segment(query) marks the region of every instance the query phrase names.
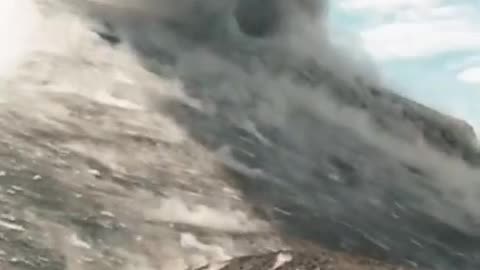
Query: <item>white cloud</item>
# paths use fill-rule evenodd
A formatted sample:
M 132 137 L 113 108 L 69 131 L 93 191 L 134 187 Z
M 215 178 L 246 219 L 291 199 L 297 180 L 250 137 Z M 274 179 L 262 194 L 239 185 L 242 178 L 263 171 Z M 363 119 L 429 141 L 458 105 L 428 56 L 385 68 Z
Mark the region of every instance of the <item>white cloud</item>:
M 340 7 L 347 11 L 365 15 L 371 21 L 376 18 L 381 18 L 380 23 L 368 29 L 360 29 L 361 36 L 368 51 L 377 59 L 384 60 L 426 57 L 453 51 L 478 50 L 480 43 L 479 21 L 480 11 L 467 2 L 453 4 L 449 4 L 442 0 L 340 0 Z
M 433 9 L 432 8 L 431 14 L 432 16 L 442 18 L 453 18 L 458 17 L 463 18 L 466 16 L 471 17 L 478 15 L 478 10 L 474 9 L 471 5 L 465 4 L 458 4 L 454 5 L 449 5 L 439 6 Z
M 377 27 L 364 31 L 361 35 L 368 51 L 375 57 L 382 60 L 400 58 L 414 58 L 422 56 L 430 56 L 442 53 L 459 50 L 477 50 L 480 46 L 480 33 L 477 26 L 465 20 L 459 20 L 449 19 L 447 20 L 430 20 L 419 22 L 395 22 L 381 25 Z
M 478 67 L 473 67 L 465 69 L 459 73 L 457 74 L 457 78 L 462 81 L 468 83 L 476 84 L 480 84 L 480 66 L 476 66 Z
M 347 10 L 358 11 L 369 11 L 383 14 L 396 13 L 400 10 L 409 9 L 427 9 L 431 8 L 440 4 L 440 0 L 344 0 L 340 2 L 340 7 Z

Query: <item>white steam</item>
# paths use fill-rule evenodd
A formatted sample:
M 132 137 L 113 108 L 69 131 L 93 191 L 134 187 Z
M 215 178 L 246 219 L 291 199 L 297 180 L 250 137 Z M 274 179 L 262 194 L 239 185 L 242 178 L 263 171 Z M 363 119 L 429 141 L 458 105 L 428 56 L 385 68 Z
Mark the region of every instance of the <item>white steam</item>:
M 10 75 L 15 69 L 28 55 L 28 53 L 34 48 L 32 42 L 40 21 L 40 16 L 36 4 L 33 0 L 1 0 L 0 5 L 0 78 Z

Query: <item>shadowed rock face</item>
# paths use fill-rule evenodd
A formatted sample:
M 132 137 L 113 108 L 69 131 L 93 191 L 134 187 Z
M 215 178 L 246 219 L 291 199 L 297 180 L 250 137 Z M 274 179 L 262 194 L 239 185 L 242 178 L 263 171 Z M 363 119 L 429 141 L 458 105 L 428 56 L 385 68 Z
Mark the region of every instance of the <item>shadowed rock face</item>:
M 332 93 L 349 104 L 355 107 L 369 110 L 373 118 L 380 127 L 398 136 L 413 142 L 420 137 L 425 138 L 426 142 L 433 147 L 446 154 L 457 157 L 474 166 L 480 166 L 480 152 L 478 146 L 478 140 L 473 128 L 468 123 L 463 120 L 448 116 L 425 106 L 391 92 L 373 88 L 369 88 L 362 90 L 360 96 L 353 89 L 348 92 L 343 89 L 337 88 Z

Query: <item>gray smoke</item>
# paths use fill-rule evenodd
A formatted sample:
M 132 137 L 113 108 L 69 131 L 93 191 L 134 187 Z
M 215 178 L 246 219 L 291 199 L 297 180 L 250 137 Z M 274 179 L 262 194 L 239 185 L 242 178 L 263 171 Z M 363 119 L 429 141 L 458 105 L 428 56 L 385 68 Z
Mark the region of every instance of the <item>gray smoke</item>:
M 407 181 L 398 185 L 424 197 L 424 205 L 417 206 L 454 225 L 470 231 L 471 227 L 454 213 L 444 209 L 440 206 L 444 199 L 465 209 L 468 213 L 476 217 L 480 216 L 475 206 L 475 193 L 470 188 L 478 175 L 478 171 L 422 143 L 420 135 L 413 134 L 420 146 L 411 144 L 375 127 L 371 120 L 373 112 L 350 108 L 332 97 L 338 89 L 348 89 L 361 100 L 372 99 L 361 85 L 381 89 L 385 88 L 377 71 L 370 63 L 354 61 L 355 56 L 334 44 L 328 23 L 328 1 L 232 1 L 218 0 L 196 1 L 144 0 L 138 2 L 106 3 L 91 5 L 88 9 L 89 14 L 115 25 L 116 34 L 128 41 L 131 47 L 152 71 L 166 77 L 180 80 L 189 95 L 200 102 L 203 110 L 218 115 L 237 126 L 252 122 L 259 126 L 266 125 L 275 126 L 307 159 L 315 155 L 312 145 L 324 143 L 323 130 L 310 127 L 304 130 L 295 129 L 291 116 L 299 111 L 306 111 L 312 117 L 344 127 L 402 162 L 413 163 L 434 175 L 438 180 L 428 183 L 443 191 L 436 197 L 431 197 Z M 296 78 L 299 74 L 313 83 L 298 83 Z M 266 166 L 277 166 L 289 168 L 289 164 L 275 163 Z M 151 107 L 158 106 L 154 98 L 149 98 Z M 461 192 L 461 200 L 448 194 Z M 370 164 L 371 170 L 375 170 L 375 164 Z M 388 178 L 383 180 L 390 186 Z

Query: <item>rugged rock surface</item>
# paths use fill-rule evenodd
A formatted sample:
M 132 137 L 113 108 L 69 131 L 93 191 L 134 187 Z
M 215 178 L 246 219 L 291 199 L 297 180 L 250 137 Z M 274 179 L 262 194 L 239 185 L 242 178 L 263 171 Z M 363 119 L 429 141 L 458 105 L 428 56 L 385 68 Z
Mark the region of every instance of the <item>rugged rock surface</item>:
M 221 269 L 250 269 L 258 263 L 268 270 L 278 262 L 279 254 L 273 251 L 292 249 L 296 252 L 284 252 L 282 270 L 322 262 L 327 269 L 461 269 L 479 269 L 480 222 L 477 153 L 473 131 L 463 122 L 443 115 L 385 90 L 366 74 L 351 67 L 347 57 L 307 33 L 260 39 L 243 36 L 229 24 L 204 29 L 203 21 L 213 19 L 223 23 L 226 17 L 189 17 L 185 25 L 164 16 L 168 7 L 158 11 L 146 0 L 141 5 L 126 1 L 100 4 L 81 1 L 39 0 L 45 21 L 33 53 L 10 80 L 2 82 L 0 119 L 0 269 L 13 270 L 39 269 L 98 270 L 185 270 L 235 258 Z M 194 14 L 191 10 L 173 6 L 174 14 Z M 206 14 L 222 14 L 208 5 Z
M 314 254 L 303 253 L 287 251 L 281 251 L 279 252 L 250 256 L 239 257 L 226 262 L 220 262 L 199 268 L 198 270 L 236 270 L 240 269 L 247 270 L 265 269 L 286 270 L 329 270 L 333 269 L 340 270 L 361 270 L 365 269 L 372 270 L 398 270 L 407 269 L 397 266 L 388 265 L 377 261 L 361 258 L 357 258 L 346 256 L 334 256 L 326 252 L 318 252 Z

